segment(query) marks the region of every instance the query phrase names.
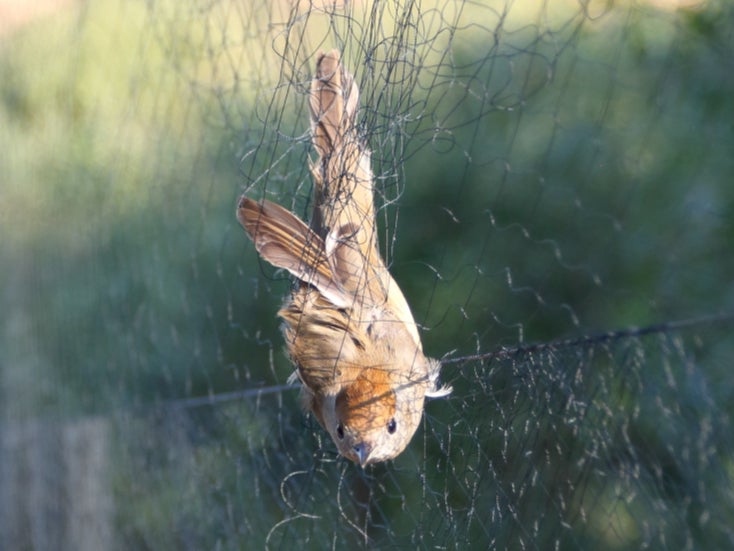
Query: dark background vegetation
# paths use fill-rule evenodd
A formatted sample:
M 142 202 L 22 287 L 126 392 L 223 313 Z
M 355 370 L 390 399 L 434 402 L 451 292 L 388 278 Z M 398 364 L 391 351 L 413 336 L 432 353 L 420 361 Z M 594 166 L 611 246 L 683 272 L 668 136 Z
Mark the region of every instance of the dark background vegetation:
M 671 2 L 460 3 L 367 5 L 319 9 L 281 2 L 259 10 L 246 3 L 115 3 L 77 3 L 0 36 L 0 309 L 0 416 L 5 461 L 26 461 L 10 434 L 39 423 L 53 432 L 91 418 L 103 422 L 103 542 L 119 548 L 329 548 L 361 543 L 380 547 L 549 549 L 726 548 L 734 543 L 732 322 L 722 317 L 653 333 L 525 351 L 482 361 L 446 363 L 443 374 L 456 390 L 450 399 L 428 403 L 425 421 L 408 450 L 396 461 L 362 470 L 338 458 L 328 436 L 300 412 L 294 390 L 217 402 L 216 395 L 283 384 L 290 372 L 275 314 L 289 287 L 287 276 L 261 263 L 233 217 L 237 195 L 267 196 L 305 216 L 309 207 L 308 138 L 304 99 L 318 48 L 341 47 L 361 86 L 364 137 L 372 149 L 383 250 L 421 325 L 426 352 L 435 357 L 466 355 L 638 326 L 729 314 L 734 310 L 734 12 L 728 2 L 704 2 L 674 9 Z M 31 516 L 14 519 L 10 544 L 29 545 L 39 528 Z M 48 499 L 52 513 L 78 494 L 71 483 Z M 48 464 L 83 462 L 46 444 Z M 187 399 L 212 397 L 211 403 L 193 406 Z M 6 486 L 17 471 L 4 470 Z

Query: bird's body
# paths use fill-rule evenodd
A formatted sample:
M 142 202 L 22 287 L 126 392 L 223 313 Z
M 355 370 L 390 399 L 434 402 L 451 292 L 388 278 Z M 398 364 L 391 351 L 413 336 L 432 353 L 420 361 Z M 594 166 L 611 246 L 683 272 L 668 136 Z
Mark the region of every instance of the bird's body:
M 289 270 L 300 282 L 278 315 L 284 320 L 284 333 L 291 358 L 297 367 L 294 374 L 302 383 L 303 403 L 333 438 L 341 454 L 363 466 L 395 457 L 408 445 L 421 418 L 425 397 L 445 395 L 451 390 L 436 388 L 440 362 L 424 357 L 419 334 L 407 302 L 381 257 L 377 245 L 369 151 L 360 144 L 355 121 L 360 95 L 352 76 L 342 67 L 337 50 L 319 56 L 310 96 L 313 142 L 319 158 L 311 167 L 315 183 L 314 211 L 310 227 L 287 210 L 269 201 L 257 202 L 242 196 L 238 208 L 237 216 L 263 258 L 274 265 Z

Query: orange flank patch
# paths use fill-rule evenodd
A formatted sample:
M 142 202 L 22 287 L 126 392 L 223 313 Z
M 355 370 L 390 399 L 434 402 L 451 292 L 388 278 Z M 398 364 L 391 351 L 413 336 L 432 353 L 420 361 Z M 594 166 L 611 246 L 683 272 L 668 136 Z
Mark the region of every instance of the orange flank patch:
M 384 369 L 374 368 L 368 368 L 363 371 L 355 381 L 341 392 L 336 401 L 336 407 L 338 415 L 345 425 L 361 432 L 377 426 L 386 425 L 396 412 L 396 402 L 395 395 L 391 387 L 388 375 Z

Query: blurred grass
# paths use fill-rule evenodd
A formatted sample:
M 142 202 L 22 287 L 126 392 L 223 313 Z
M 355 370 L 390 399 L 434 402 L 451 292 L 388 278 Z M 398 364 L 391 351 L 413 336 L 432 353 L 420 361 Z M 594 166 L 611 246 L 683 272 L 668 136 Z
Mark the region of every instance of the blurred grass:
M 196 36 L 178 26 L 155 27 L 155 15 L 142 4 L 109 2 L 82 5 L 34 24 L 5 39 L 2 52 L 2 110 L 0 114 L 0 149 L 4 152 L 2 198 L 3 265 L 13 268 L 3 272 L 5 323 L 5 389 L 10 397 L 18 390 L 31 394 L 26 401 L 6 401 L 23 414 L 55 410 L 104 409 L 127 394 L 141 398 L 169 385 L 181 392 L 201 378 L 201 362 L 222 360 L 221 341 L 212 334 L 228 332 L 227 318 L 213 320 L 213 312 L 227 306 L 200 286 L 199 276 L 214 277 L 223 236 L 231 231 L 238 168 L 225 144 L 237 130 L 203 126 L 216 105 L 214 99 L 195 101 L 195 86 L 220 86 L 213 74 L 205 81 L 192 82 L 171 67 L 182 66 L 188 71 L 198 63 Z M 173 11 L 174 3 L 159 3 L 154 9 Z M 246 102 L 255 92 L 244 90 L 239 101 Z M 182 341 L 193 344 L 183 355 Z M 31 380 L 44 381 L 46 386 L 29 384 Z M 192 19 L 191 28 L 202 27 Z

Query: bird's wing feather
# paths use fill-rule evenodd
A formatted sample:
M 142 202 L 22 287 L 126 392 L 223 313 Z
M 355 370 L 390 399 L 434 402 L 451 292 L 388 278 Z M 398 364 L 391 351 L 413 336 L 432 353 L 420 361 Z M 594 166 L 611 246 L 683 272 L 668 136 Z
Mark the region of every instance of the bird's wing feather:
M 243 196 L 240 200 L 237 212 L 238 219 L 255 244 L 257 250 L 265 260 L 277 267 L 285 269 L 298 279 L 313 286 L 330 302 L 340 308 L 348 307 L 353 301 L 336 278 L 327 260 L 323 240 L 303 223 L 300 219 L 281 206 L 266 200 L 258 202 Z

